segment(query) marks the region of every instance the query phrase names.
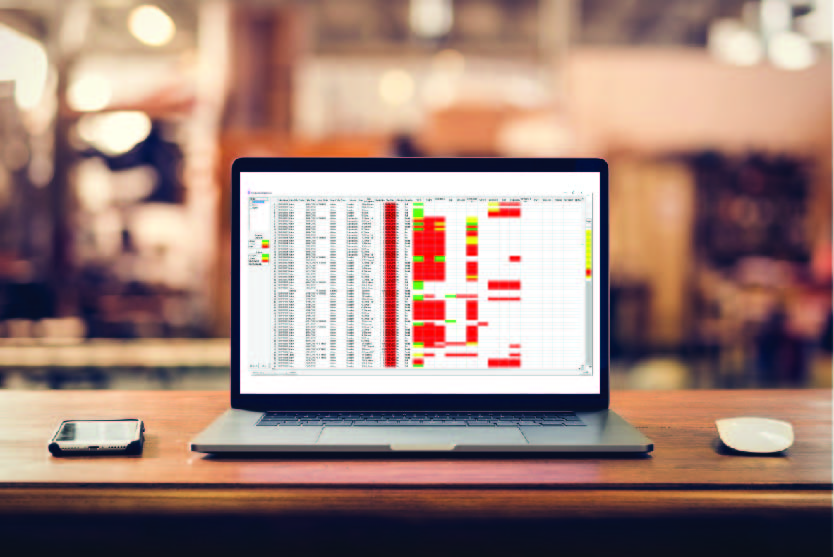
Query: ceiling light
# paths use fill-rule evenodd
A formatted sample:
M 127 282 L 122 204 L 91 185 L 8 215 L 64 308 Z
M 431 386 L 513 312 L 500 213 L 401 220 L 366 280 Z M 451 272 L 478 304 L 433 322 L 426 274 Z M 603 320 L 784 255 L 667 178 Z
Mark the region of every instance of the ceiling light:
M 808 38 L 798 33 L 792 32 L 783 32 L 772 37 L 768 43 L 768 56 L 773 65 L 779 68 L 789 70 L 800 70 L 805 69 L 813 65 L 816 59 L 816 54 L 813 47 Z
M 67 102 L 71 109 L 82 112 L 91 112 L 100 110 L 104 108 L 109 104 L 112 94 L 112 89 L 110 81 L 106 78 L 97 74 L 89 74 L 77 80 L 68 87 L 67 94 Z
M 451 30 L 453 19 L 453 11 L 452 0 L 411 0 L 410 5 L 409 21 L 412 30 L 417 36 L 428 38 L 436 38 L 444 36 Z
M 157 7 L 152 5 L 142 5 L 133 9 L 130 14 L 128 20 L 128 27 L 132 35 L 138 40 L 144 44 L 151 46 L 161 46 L 168 43 L 174 36 L 176 29 L 174 22 L 164 11 Z

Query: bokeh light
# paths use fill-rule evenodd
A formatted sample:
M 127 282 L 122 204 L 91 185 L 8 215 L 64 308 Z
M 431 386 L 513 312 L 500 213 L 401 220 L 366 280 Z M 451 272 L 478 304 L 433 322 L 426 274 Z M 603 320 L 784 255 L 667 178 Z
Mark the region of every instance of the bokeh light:
M 42 97 L 47 76 L 48 66 L 47 57 L 44 47 L 38 42 L 3 25 L 0 25 L 0 69 L 0 81 L 12 81 L 15 85 L 15 102 L 22 109 L 27 110 L 36 106 Z
M 82 112 L 93 112 L 106 108 L 110 102 L 112 95 L 112 86 L 110 80 L 102 75 L 96 74 L 88 74 L 79 78 L 70 85 L 67 92 L 67 102 L 70 108 Z
M 813 47 L 810 42 L 805 36 L 792 32 L 784 32 L 776 35 L 768 42 L 768 52 L 769 58 L 773 65 L 779 68 L 787 70 L 803 70 L 813 65 L 816 59 L 816 55 Z
M 170 42 L 174 36 L 176 31 L 176 27 L 169 15 L 155 5 L 142 5 L 133 9 L 130 14 L 128 20 L 128 27 L 132 35 L 138 40 L 144 44 L 156 47 L 162 46 Z
M 78 123 L 78 133 L 81 138 L 97 149 L 107 154 L 117 154 L 126 152 L 148 136 L 151 129 L 151 122 L 148 116 L 144 113 L 136 111 L 120 111 L 116 112 L 84 116 Z
M 391 106 L 400 106 L 406 104 L 412 99 L 414 91 L 414 81 L 410 74 L 404 70 L 400 69 L 393 69 L 384 73 L 380 79 L 379 86 L 379 94 L 381 99 L 387 104 Z

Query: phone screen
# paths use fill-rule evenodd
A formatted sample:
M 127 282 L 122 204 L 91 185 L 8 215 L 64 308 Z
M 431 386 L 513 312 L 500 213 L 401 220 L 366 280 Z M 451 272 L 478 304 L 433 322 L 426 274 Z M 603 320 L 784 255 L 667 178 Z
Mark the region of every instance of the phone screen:
M 59 432 L 56 441 L 70 441 L 80 443 L 89 443 L 107 441 L 122 441 L 129 442 L 135 439 L 138 422 L 134 421 L 76 421 L 65 423 Z

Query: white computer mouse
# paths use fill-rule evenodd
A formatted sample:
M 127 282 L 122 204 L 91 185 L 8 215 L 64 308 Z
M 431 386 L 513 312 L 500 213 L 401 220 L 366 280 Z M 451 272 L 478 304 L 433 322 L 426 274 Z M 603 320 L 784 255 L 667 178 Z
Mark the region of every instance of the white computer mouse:
M 737 417 L 717 420 L 716 425 L 722 442 L 729 447 L 738 451 L 763 454 L 783 451 L 791 446 L 794 441 L 794 432 L 791 424 L 784 421 L 766 418 L 754 417 Z

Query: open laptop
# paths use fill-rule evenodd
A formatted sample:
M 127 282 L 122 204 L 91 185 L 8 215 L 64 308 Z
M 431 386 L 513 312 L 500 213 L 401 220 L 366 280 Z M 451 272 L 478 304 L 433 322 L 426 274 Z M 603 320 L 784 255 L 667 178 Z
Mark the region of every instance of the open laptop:
M 246 159 L 235 160 L 232 170 L 232 247 L 231 408 L 190 442 L 192 451 L 209 453 L 291 451 L 650 452 L 652 442 L 609 409 L 608 302 L 608 169 L 600 159 Z

